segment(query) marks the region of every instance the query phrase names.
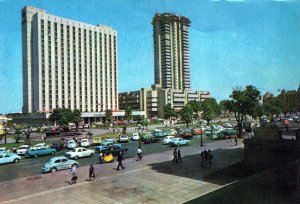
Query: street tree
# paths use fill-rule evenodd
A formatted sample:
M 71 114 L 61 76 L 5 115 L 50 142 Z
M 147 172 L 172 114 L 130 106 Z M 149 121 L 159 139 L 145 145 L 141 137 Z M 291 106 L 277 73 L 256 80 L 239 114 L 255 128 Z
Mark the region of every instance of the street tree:
M 220 115 L 220 108 L 218 104 L 214 98 L 208 98 L 210 99 L 205 99 L 205 100 L 201 102 L 201 107 L 202 115 L 201 113 L 202 118 L 206 121 L 208 126 L 209 126 L 211 120 L 219 115 Z
M 127 121 L 128 124 L 129 122 L 129 120 L 132 119 L 132 110 L 130 106 L 127 106 L 125 110 L 125 118 Z
M 112 110 L 108 109 L 106 110 L 105 111 L 105 117 L 106 123 L 111 123 L 113 118 L 112 114 Z
M 244 88 L 245 89 L 237 88 L 231 92 L 233 93 L 230 96 L 231 99 L 229 101 L 226 105 L 227 110 L 234 113 L 235 119 L 237 123 L 239 131 L 239 137 L 243 136 L 242 135 L 242 129 L 243 121 L 245 120 L 246 116 L 247 115 L 255 117 L 260 115 L 261 113 L 260 103 L 261 97 L 260 91 L 257 90 L 254 86 L 250 85 L 249 85 Z
M 192 105 L 187 104 L 180 110 L 179 114 L 181 118 L 181 120 L 185 122 L 187 126 L 188 129 L 189 123 L 191 123 L 193 120 L 193 110 L 191 106 Z
M 276 115 L 276 117 L 281 113 L 283 108 L 281 103 L 280 99 L 276 98 L 271 98 L 263 102 L 263 110 L 264 114 L 268 116 L 271 120 L 272 121 L 274 120 L 273 116 Z
M 48 120 L 52 122 L 54 122 L 55 125 L 57 125 L 57 122 L 58 124 L 61 118 L 61 113 L 62 109 L 54 109 L 50 116 L 49 116 Z
M 173 107 L 172 107 L 170 103 L 168 103 L 168 104 L 164 106 L 164 119 L 169 120 L 170 124 L 171 127 L 171 118 L 173 117 L 177 117 L 177 114 Z
M 73 122 L 73 112 L 69 109 L 61 109 L 60 116 L 60 125 L 63 129 L 68 130 L 69 128 L 69 123 Z
M 191 105 L 193 112 L 193 118 L 198 121 L 200 114 L 199 114 L 201 110 L 201 102 L 196 100 L 191 100 L 193 101 L 189 101 L 188 104 Z
M 82 123 L 81 112 L 79 109 L 75 109 L 72 113 L 72 121 L 76 126 L 76 131 L 78 131 L 78 126 L 81 121 Z

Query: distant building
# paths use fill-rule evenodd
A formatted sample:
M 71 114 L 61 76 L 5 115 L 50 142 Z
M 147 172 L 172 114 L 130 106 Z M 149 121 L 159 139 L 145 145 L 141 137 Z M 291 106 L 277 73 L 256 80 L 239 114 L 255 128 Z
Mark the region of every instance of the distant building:
M 153 29 L 154 53 L 154 68 L 155 84 L 159 84 L 162 89 L 186 90 L 191 88 L 190 83 L 190 76 L 189 53 L 189 32 L 190 20 L 186 17 L 170 13 L 156 13 L 152 21 Z
M 117 57 L 117 32 L 108 26 L 100 25 L 91 25 L 47 14 L 45 10 L 27 6 L 21 10 L 22 22 L 22 42 L 23 64 L 23 113 L 42 112 L 50 112 L 54 109 L 60 108 L 75 109 L 79 109 L 83 112 L 101 112 L 107 109 L 118 110 Z
M 202 101 L 208 98 L 212 98 L 210 92 L 202 91 L 197 91 L 193 92 L 189 90 L 180 91 L 176 90 L 168 89 L 162 89 L 157 85 L 152 85 L 152 88 L 143 88 L 138 91 L 127 92 L 119 93 L 119 106 L 123 111 L 127 107 L 131 107 L 135 111 L 139 110 L 144 111 L 147 118 L 151 118 L 156 117 L 163 118 L 164 112 L 164 106 L 169 103 L 171 104 L 175 111 L 180 111 L 188 102 L 193 100 Z
M 150 118 L 157 117 L 163 118 L 164 114 L 164 106 L 170 103 L 173 108 L 177 111 L 180 111 L 188 102 L 193 100 L 202 101 L 208 98 L 211 98 L 211 93 L 207 91 L 192 91 L 190 84 L 189 48 L 189 34 L 190 20 L 186 17 L 170 13 L 156 13 L 152 21 L 153 29 L 154 57 L 154 85 L 150 88 L 143 88 L 138 91 L 119 93 L 119 108 L 123 110 L 130 106 L 134 110 L 140 110 L 145 112 L 146 117 Z
M 273 98 L 277 98 L 280 99 L 281 102 L 284 109 L 284 112 L 300 112 L 300 84 L 297 90 L 281 90 L 280 94 L 278 96 L 274 96 L 274 95 L 270 93 L 266 93 L 263 98 L 263 100 L 264 102 L 269 100 Z

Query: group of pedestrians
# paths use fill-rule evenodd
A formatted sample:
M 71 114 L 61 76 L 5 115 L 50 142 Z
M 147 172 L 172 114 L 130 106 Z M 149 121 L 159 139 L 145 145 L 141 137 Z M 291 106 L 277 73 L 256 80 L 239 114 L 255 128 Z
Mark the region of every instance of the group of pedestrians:
M 178 164 L 180 160 L 180 163 L 182 163 L 182 161 L 181 153 L 180 149 L 175 148 L 173 151 L 173 161 L 172 159 L 173 164 L 176 163 Z
M 211 151 L 212 150 L 203 150 L 205 151 L 201 151 L 200 156 L 201 154 L 201 164 L 202 168 L 208 167 L 207 166 L 212 164 L 212 161 L 213 157 Z

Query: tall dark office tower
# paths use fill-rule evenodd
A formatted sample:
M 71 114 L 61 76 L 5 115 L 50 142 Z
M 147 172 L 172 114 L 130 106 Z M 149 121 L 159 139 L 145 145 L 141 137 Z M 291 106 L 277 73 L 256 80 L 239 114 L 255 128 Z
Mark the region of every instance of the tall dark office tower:
M 177 90 L 190 90 L 190 77 L 189 54 L 189 31 L 190 21 L 187 17 L 179 16 L 175 14 L 169 13 L 156 13 L 152 21 L 153 29 L 154 50 L 155 84 L 159 84 L 163 89 L 171 88 Z

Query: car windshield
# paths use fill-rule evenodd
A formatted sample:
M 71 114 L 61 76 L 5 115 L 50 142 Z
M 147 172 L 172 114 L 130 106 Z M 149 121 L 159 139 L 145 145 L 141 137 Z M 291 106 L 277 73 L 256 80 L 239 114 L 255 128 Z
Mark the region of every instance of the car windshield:
M 76 152 L 78 150 L 74 149 L 73 148 L 72 152 Z
M 27 149 L 27 147 L 19 147 L 19 149 Z

